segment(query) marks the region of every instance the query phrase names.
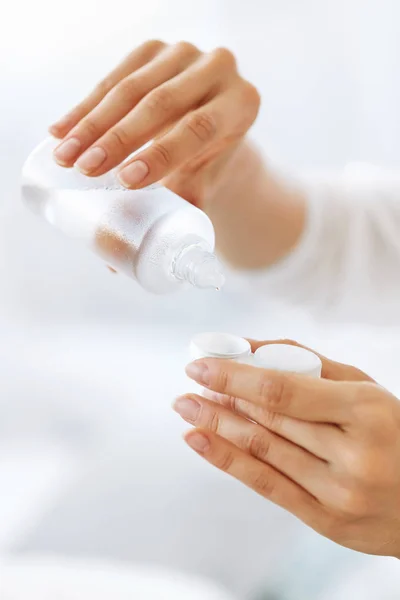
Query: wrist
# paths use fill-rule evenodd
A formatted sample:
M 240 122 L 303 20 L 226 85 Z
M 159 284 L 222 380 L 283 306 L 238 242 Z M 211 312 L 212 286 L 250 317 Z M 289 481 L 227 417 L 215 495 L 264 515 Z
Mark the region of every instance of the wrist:
M 234 267 L 240 269 L 257 269 L 266 268 L 285 256 L 295 246 L 303 231 L 306 215 L 306 202 L 302 194 L 290 187 L 286 182 L 279 179 L 265 163 L 261 154 L 249 143 L 243 142 L 218 171 L 214 177 L 210 176 L 203 207 L 213 222 L 216 232 L 217 246 L 224 259 Z

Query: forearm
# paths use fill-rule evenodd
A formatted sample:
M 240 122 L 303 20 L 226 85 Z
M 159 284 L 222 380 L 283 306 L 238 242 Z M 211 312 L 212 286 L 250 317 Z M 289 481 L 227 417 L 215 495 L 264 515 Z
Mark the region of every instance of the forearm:
M 232 266 L 243 270 L 254 289 L 287 303 L 303 307 L 319 317 L 334 320 L 351 320 L 378 323 L 399 323 L 400 287 L 398 283 L 400 264 L 400 174 L 366 168 L 362 171 L 348 167 L 343 173 L 302 176 L 298 184 L 302 192 L 293 191 L 289 183 L 280 183 L 253 154 L 246 166 L 245 157 L 233 157 L 237 162 L 234 181 L 222 180 L 210 212 L 215 224 L 220 252 Z M 224 205 L 225 219 L 220 215 Z
M 282 181 L 269 170 L 257 148 L 247 145 L 241 145 L 231 156 L 225 168 L 220 168 L 218 177 L 207 191 L 207 199 L 203 206 L 212 220 L 216 231 L 217 243 L 219 251 L 226 261 L 236 268 L 247 269 L 256 269 L 270 266 L 288 254 L 296 245 L 303 231 L 306 214 L 306 200 L 300 191 L 291 187 L 289 183 Z

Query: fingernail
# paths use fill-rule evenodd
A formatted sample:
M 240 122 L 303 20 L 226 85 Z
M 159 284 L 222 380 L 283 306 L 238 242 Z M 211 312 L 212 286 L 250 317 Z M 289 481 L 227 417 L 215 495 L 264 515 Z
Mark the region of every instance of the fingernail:
M 188 421 L 193 423 L 197 420 L 200 410 L 201 406 L 199 402 L 193 399 L 189 398 L 181 397 L 176 400 L 173 406 L 174 410 L 184 419 Z
M 204 453 L 210 448 L 210 444 L 209 440 L 205 435 L 200 433 L 196 431 L 197 432 L 190 432 L 185 438 L 186 443 L 194 450 L 200 453 Z
M 107 157 L 106 151 L 101 147 L 93 147 L 87 151 L 80 157 L 75 166 L 82 172 L 86 174 L 91 172 L 99 168 L 103 164 Z
M 125 167 L 118 173 L 118 177 L 121 183 L 126 187 L 132 187 L 140 184 L 145 178 L 149 172 L 149 168 L 147 164 L 143 161 L 138 160 L 130 164 Z
M 186 369 L 186 373 L 190 378 L 203 385 L 207 387 L 209 386 L 209 371 L 208 367 L 205 363 L 201 362 L 194 362 L 187 365 Z
M 56 161 L 62 164 L 71 163 L 79 152 L 81 148 L 81 142 L 76 138 L 70 138 L 63 142 L 55 149 L 54 154 Z

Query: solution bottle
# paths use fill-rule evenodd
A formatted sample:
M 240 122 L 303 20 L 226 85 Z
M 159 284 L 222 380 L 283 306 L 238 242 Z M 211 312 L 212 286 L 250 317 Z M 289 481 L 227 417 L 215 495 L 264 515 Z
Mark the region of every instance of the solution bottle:
M 147 291 L 158 294 L 169 293 L 183 288 L 185 283 L 200 288 L 220 289 L 224 283 L 224 278 L 218 261 L 214 253 L 215 237 L 213 226 L 206 214 L 166 188 L 155 185 L 139 191 L 124 189 L 118 182 L 113 172 L 97 178 L 86 177 L 75 169 L 68 169 L 58 166 L 53 159 L 52 152 L 58 142 L 50 138 L 37 147 L 27 159 L 22 171 L 22 198 L 30 209 L 66 235 L 86 245 L 118 272 L 124 273 L 135 280 Z

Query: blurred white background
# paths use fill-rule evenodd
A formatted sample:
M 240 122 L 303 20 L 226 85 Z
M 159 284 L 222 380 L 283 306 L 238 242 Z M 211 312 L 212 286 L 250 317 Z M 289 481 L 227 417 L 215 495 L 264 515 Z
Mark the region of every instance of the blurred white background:
M 206 50 L 223 44 L 236 52 L 242 72 L 261 90 L 264 107 L 252 134 L 276 163 L 290 169 L 339 168 L 354 160 L 397 166 L 400 128 L 400 6 L 396 0 L 205 0 L 199 3 L 180 0 L 117 0 L 13 1 L 3 11 L 0 27 L 1 84 L 0 116 L 0 267 L 0 550 L 8 553 L 42 552 L 156 563 L 215 578 L 243 599 L 276 585 L 285 598 L 331 599 L 337 582 L 349 567 L 356 583 L 339 598 L 357 598 L 358 573 L 370 560 L 341 550 L 311 534 L 295 520 L 201 462 L 179 440 L 183 426 L 169 408 L 173 397 L 188 388 L 183 374 L 188 341 L 194 332 L 216 329 L 262 338 L 289 335 L 344 361 L 355 363 L 398 393 L 399 331 L 374 329 L 353 324 L 316 324 L 306 315 L 230 286 L 221 294 L 190 292 L 166 298 L 148 296 L 125 278 L 111 276 L 102 264 L 26 212 L 19 199 L 19 173 L 25 157 L 46 134 L 46 127 L 83 96 L 122 56 L 146 39 L 190 40 Z

